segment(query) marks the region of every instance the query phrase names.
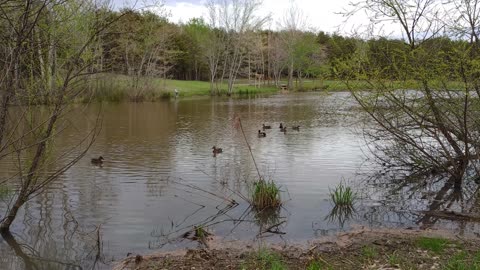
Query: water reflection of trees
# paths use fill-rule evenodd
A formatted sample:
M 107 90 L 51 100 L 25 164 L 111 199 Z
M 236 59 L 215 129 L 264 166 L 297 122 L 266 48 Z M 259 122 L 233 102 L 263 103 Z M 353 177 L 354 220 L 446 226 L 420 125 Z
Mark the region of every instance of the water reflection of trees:
M 9 232 L 5 232 L 1 234 L 3 241 L 8 245 L 0 245 L 1 257 L 0 262 L 9 269 L 45 270 L 66 269 L 100 269 L 100 264 L 105 265 L 106 263 L 103 254 L 103 246 L 99 227 L 95 231 L 85 236 L 91 237 L 89 245 L 85 246 L 84 254 L 76 254 L 85 259 L 76 260 L 76 256 L 65 256 L 66 254 L 60 251 L 62 247 L 55 245 L 61 245 L 61 243 L 45 239 L 36 239 L 32 245 L 23 240 L 19 240 Z
M 478 185 L 473 181 L 466 182 L 461 190 L 456 188 L 454 180 L 446 175 L 436 174 L 416 174 L 409 171 L 394 170 L 396 171 L 385 171 L 373 175 L 366 180 L 368 187 L 365 191 L 374 200 L 364 202 L 361 206 L 361 218 L 372 226 L 382 226 L 386 225 L 402 227 L 418 226 L 423 229 L 439 227 L 457 228 L 463 233 L 473 233 L 478 226 L 473 222 L 480 219 Z
M 222 187 L 230 194 L 212 192 L 192 184 L 179 182 L 179 180 L 175 180 L 169 179 L 176 184 L 174 190 L 183 191 L 175 195 L 178 200 L 182 200 L 190 205 L 192 209 L 186 216 L 170 220 L 170 224 L 161 226 L 152 230 L 151 235 L 153 239 L 148 244 L 149 248 L 154 249 L 162 248 L 171 245 L 175 245 L 182 244 L 189 245 L 189 243 L 183 243 L 186 239 L 198 241 L 201 246 L 207 244 L 203 240 L 193 236 L 197 228 L 201 228 L 209 232 L 219 229 L 224 232 L 219 237 L 226 238 L 237 231 L 253 225 L 258 232 L 251 235 L 256 239 L 271 235 L 281 235 L 285 234 L 281 228 L 285 225 L 287 218 L 281 216 L 283 208 L 267 209 L 259 210 L 250 206 L 246 197 L 234 188 L 232 189 L 225 185 Z M 197 201 L 190 195 L 197 195 L 199 200 Z M 209 202 L 215 202 L 214 210 Z

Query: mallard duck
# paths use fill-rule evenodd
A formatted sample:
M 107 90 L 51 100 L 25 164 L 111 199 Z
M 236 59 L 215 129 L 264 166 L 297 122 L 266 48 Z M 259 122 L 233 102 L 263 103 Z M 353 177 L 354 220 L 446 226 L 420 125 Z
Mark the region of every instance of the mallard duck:
M 293 126 L 292 129 L 293 130 L 299 131 L 300 127 L 301 126 Z
M 258 130 L 258 137 L 266 137 L 266 133 L 265 132 L 261 132 L 261 130 Z
M 98 158 L 93 158 L 91 159 L 91 163 L 95 165 L 102 165 L 103 163 L 104 158 L 101 156 Z
M 265 129 L 271 129 L 271 126 L 269 125 L 262 124 L 262 128 Z
M 224 152 L 223 151 L 223 149 L 222 148 L 218 148 L 215 146 L 213 146 L 212 149 L 213 149 L 213 153 L 216 154 Z
M 282 129 L 283 129 L 283 124 L 281 122 L 279 128 Z

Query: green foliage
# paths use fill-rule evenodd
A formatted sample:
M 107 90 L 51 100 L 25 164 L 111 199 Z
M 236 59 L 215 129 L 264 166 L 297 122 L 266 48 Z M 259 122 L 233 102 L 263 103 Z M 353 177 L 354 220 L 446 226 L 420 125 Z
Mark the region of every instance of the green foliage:
M 258 269 L 273 270 L 285 270 L 287 269 L 283 262 L 282 261 L 279 255 L 269 250 L 265 249 L 260 249 L 257 254 L 257 261 L 259 262 Z
M 206 237 L 210 235 L 211 234 L 207 232 L 204 227 L 200 225 L 201 226 L 195 226 L 194 229 L 194 233 L 195 237 L 202 241 L 203 241 L 207 238 Z
M 480 252 L 477 252 L 473 258 L 470 256 L 465 252 L 460 252 L 456 254 L 451 258 L 450 258 L 445 267 L 446 270 L 480 270 Z
M 352 190 L 353 189 L 342 182 L 344 181 L 342 181 L 332 190 L 330 190 L 330 196 L 335 206 L 340 206 L 338 207 L 347 206 L 353 206 L 354 202 L 356 198 L 356 193 Z
M 390 266 L 394 267 L 400 265 L 401 261 L 401 258 L 394 252 L 393 254 L 387 255 L 389 264 L 390 264 Z
M 378 256 L 378 252 L 376 248 L 374 246 L 368 245 L 363 247 L 362 246 L 361 252 L 362 256 L 369 260 L 373 259 Z
M 417 246 L 423 249 L 431 251 L 437 253 L 443 252 L 446 246 L 449 242 L 445 239 L 439 238 L 422 237 L 416 240 L 418 241 L 416 242 Z
M 263 209 L 280 207 L 281 203 L 280 192 L 280 188 L 276 185 L 277 184 L 273 181 L 260 180 L 254 183 L 253 184 L 253 188 L 251 196 L 251 203 L 254 208 L 262 210 Z
M 334 269 L 330 266 L 329 266 L 325 263 L 319 260 L 314 260 L 309 263 L 306 269 L 307 270 L 329 270 Z

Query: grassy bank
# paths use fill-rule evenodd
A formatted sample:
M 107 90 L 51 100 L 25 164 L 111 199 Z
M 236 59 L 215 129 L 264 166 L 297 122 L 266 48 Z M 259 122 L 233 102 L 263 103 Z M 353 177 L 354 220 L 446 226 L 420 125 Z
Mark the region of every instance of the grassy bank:
M 80 98 L 81 103 L 91 101 L 97 102 L 144 101 L 153 101 L 174 98 L 174 90 L 177 89 L 179 93 L 179 97 L 206 96 L 210 95 L 210 83 L 205 81 L 164 80 L 159 78 L 143 78 L 136 81 L 131 77 L 123 75 L 107 74 L 99 74 L 89 84 L 89 89 L 88 93 Z M 344 91 L 348 88 L 342 81 L 330 80 L 305 80 L 302 85 L 298 82 L 294 82 L 295 91 Z M 257 87 L 253 85 L 249 84 L 248 80 L 243 79 L 239 79 L 234 87 L 234 96 L 239 96 L 269 94 L 275 93 L 282 90 L 271 83 L 266 82 Z M 227 95 L 227 86 L 226 81 L 218 86 L 219 90 L 218 95 Z M 355 87 L 362 88 L 368 87 L 363 83 L 357 83 Z M 287 80 L 282 80 L 280 84 L 286 84 Z
M 135 82 L 132 77 L 121 75 L 102 74 L 92 81 L 89 86 L 90 90 L 87 95 L 83 96 L 81 101 L 95 101 L 100 102 L 105 101 L 109 102 L 130 101 L 154 101 L 162 99 L 167 99 L 174 98 L 174 90 L 177 89 L 180 97 L 205 96 L 210 95 L 210 83 L 203 81 L 188 81 L 153 78 L 143 78 Z M 238 96 L 247 95 L 253 95 L 274 93 L 280 90 L 274 86 L 264 85 L 257 87 L 240 82 L 234 88 L 234 95 Z M 227 84 L 219 84 L 219 88 L 218 95 L 227 95 Z
M 175 96 L 174 90 L 177 89 L 180 97 L 205 96 L 210 95 L 210 83 L 205 81 L 164 80 L 159 78 L 142 78 L 136 81 L 131 77 L 123 75 L 107 74 L 98 74 L 96 78 L 89 82 L 87 94 L 79 98 L 79 102 L 87 102 L 92 101 L 96 102 L 145 101 L 154 101 L 162 99 L 169 99 Z M 372 89 L 372 85 L 362 81 L 351 81 L 347 83 L 339 80 L 304 80 L 304 82 L 294 81 L 294 91 L 302 92 L 309 91 L 345 91 L 349 89 L 354 90 L 368 90 Z M 266 82 L 257 87 L 253 85 L 249 84 L 248 80 L 243 79 L 239 79 L 234 87 L 234 96 L 240 96 L 270 94 L 275 93 L 282 90 L 270 83 Z M 412 89 L 419 88 L 420 84 L 415 81 L 400 82 L 398 81 L 391 82 L 385 81 L 385 85 L 391 89 Z M 217 95 L 227 95 L 227 85 L 225 81 L 223 84 L 219 84 Z M 452 89 L 462 89 L 462 85 L 457 82 L 451 82 L 446 86 Z M 286 86 L 287 80 L 283 80 L 279 83 Z M 438 84 L 439 89 L 444 85 Z
M 298 247 L 292 246 L 284 248 L 274 247 L 246 248 L 242 250 L 229 248 L 188 250 L 182 254 L 176 253 L 146 256 L 132 256 L 116 266 L 115 269 L 260 269 L 264 270 L 297 269 L 317 270 L 324 269 L 442 269 L 468 269 L 473 270 L 480 269 L 480 239 L 461 239 L 450 236 L 432 235 L 432 232 L 406 230 L 400 231 L 391 231 L 377 230 L 375 231 L 358 231 L 341 235 L 334 241 L 325 241 L 316 243 L 309 247 Z

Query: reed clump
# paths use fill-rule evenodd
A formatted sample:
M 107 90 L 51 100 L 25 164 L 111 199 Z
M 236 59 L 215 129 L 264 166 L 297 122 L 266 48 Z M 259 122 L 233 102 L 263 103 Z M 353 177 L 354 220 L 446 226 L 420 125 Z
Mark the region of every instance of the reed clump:
M 273 181 L 266 181 L 262 179 L 258 181 L 253 183 L 253 188 L 251 196 L 251 204 L 254 208 L 259 209 L 276 208 L 282 205 L 281 199 L 280 192 L 280 187 Z
M 342 181 L 332 190 L 330 190 L 330 196 L 332 201 L 336 207 L 348 207 L 346 206 L 352 207 L 354 203 L 356 198 L 356 194 L 350 186 L 348 186 Z

